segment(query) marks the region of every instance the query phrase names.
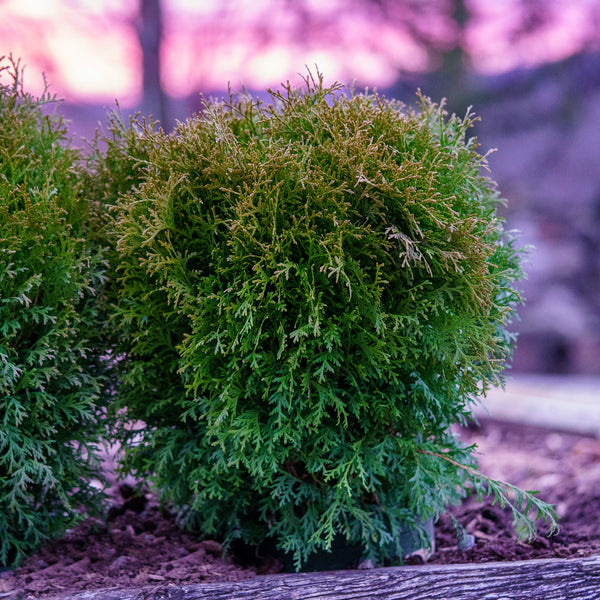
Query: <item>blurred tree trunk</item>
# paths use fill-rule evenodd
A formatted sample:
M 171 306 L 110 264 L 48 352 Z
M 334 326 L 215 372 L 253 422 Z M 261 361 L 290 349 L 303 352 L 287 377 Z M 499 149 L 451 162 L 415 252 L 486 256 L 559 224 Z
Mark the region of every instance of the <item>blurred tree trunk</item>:
M 450 17 L 454 31 L 454 43 L 452 48 L 442 54 L 442 63 L 440 71 L 440 77 L 444 90 L 442 94 L 447 97 L 449 110 L 462 114 L 466 109 L 473 92 L 471 88 L 473 84 L 469 77 L 467 66 L 468 57 L 465 48 L 466 33 L 470 17 L 464 0 L 452 0 Z
M 150 115 L 159 120 L 164 129 L 168 130 L 169 126 L 165 95 L 161 85 L 160 49 L 162 38 L 162 16 L 160 0 L 140 0 L 140 23 L 138 29 L 138 36 L 141 48 L 143 60 L 143 90 L 142 111 L 144 116 Z

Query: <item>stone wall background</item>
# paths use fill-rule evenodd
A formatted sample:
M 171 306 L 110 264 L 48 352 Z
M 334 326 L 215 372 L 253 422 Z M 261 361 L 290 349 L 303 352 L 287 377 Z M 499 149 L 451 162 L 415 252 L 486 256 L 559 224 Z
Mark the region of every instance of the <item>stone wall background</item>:
M 519 310 L 520 319 L 512 328 L 520 333 L 512 370 L 520 372 L 600 374 L 600 54 L 583 54 L 558 64 L 548 65 L 533 72 L 515 73 L 488 83 L 486 93 L 492 100 L 475 111 L 483 117 L 477 133 L 482 149 L 499 148 L 489 158 L 492 175 L 509 204 L 505 214 L 508 228 L 520 230 L 521 243 L 533 245 L 526 264 L 527 280 L 521 283 L 527 304 Z M 493 99 L 495 89 L 499 92 L 497 101 Z

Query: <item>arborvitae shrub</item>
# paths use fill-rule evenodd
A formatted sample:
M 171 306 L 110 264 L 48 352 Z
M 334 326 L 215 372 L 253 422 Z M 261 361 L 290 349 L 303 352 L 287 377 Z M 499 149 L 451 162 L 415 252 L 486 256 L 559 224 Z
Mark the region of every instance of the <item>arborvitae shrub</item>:
M 51 110 L 54 99 L 45 92 L 39 99 L 23 91 L 20 66 L 12 60 L 0 62 L 3 80 L 0 84 L 0 564 L 13 564 L 45 540 L 60 535 L 78 519 L 81 507 L 96 508 L 100 497 L 90 481 L 99 476 L 96 449 L 100 431 L 100 395 L 101 367 L 92 338 L 99 324 L 94 289 L 100 285 L 105 268 L 99 254 L 91 249 L 86 241 L 88 214 L 87 200 L 81 196 L 79 155 L 70 145 L 63 120 Z
M 128 446 L 125 468 L 152 478 L 163 499 L 178 508 L 183 521 L 228 542 L 239 537 L 254 544 L 273 537 L 280 549 L 294 553 L 296 566 L 339 534 L 380 560 L 403 554 L 396 541 L 404 527 L 414 527 L 462 498 L 468 485 L 495 493 L 502 503 L 510 498 L 505 488 L 483 479 L 473 467 L 472 448 L 464 448 L 448 428 L 470 420 L 472 402 L 499 380 L 514 341 L 505 328 L 519 298 L 513 282 L 520 277 L 520 255 L 495 212 L 501 200 L 492 181 L 481 174 L 486 162 L 466 135 L 473 118 L 448 117 L 441 107 L 422 97 L 417 111 L 374 94 L 347 92 L 309 77 L 303 91 L 286 87 L 268 106 L 244 97 L 206 105 L 201 114 L 178 126 L 173 135 L 145 132 L 151 151 L 140 189 L 122 198 L 113 211 L 119 298 L 112 310 L 112 329 L 118 333 L 121 375 L 118 405 L 129 420 L 146 424 L 124 433 Z M 516 491 L 513 508 L 517 517 L 534 509 L 552 519 L 551 511 L 532 496 Z
M 143 179 L 147 166 L 151 148 L 154 144 L 152 134 L 156 124 L 152 121 L 137 121 L 137 116 L 130 116 L 127 123 L 124 119 L 118 104 L 115 110 L 108 112 L 106 128 L 98 129 L 94 140 L 90 143 L 86 157 L 86 168 L 84 174 L 84 195 L 91 200 L 92 213 L 90 221 L 91 229 L 91 238 L 97 247 L 101 248 L 107 263 L 106 279 L 100 291 L 100 301 L 101 314 L 98 333 L 99 347 L 103 348 L 105 363 L 112 366 L 106 372 L 109 382 L 103 387 L 108 403 L 115 392 L 115 368 L 119 358 L 114 352 L 117 334 L 111 326 L 106 310 L 117 301 L 116 268 L 120 261 L 110 240 L 112 224 L 109 214 L 116 204 L 119 196 L 137 189 Z

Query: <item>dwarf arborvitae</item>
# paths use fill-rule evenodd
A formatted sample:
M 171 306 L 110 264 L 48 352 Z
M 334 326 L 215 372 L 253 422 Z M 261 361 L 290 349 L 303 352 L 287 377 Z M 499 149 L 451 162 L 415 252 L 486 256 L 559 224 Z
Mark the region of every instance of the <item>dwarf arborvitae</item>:
M 61 534 L 80 517 L 80 507 L 98 508 L 98 492 L 90 481 L 99 475 L 95 450 L 99 440 L 101 403 L 100 396 L 101 369 L 97 341 L 92 340 L 98 325 L 98 308 L 95 290 L 100 287 L 105 269 L 100 254 L 90 248 L 86 239 L 89 213 L 87 201 L 81 194 L 78 154 L 70 147 L 64 122 L 52 109 L 54 99 L 45 92 L 39 99 L 23 91 L 22 72 L 18 63 L 10 59 L 0 61 L 0 160 L 0 565 L 13 564 L 44 541 Z
M 116 280 L 109 310 L 120 379 L 116 406 L 123 418 L 139 426 L 122 430 L 128 448 L 124 468 L 152 479 L 163 500 L 174 504 L 183 522 L 228 543 L 237 538 L 256 544 L 271 537 L 281 550 L 294 554 L 297 568 L 310 553 L 330 546 L 336 534 L 363 546 L 365 555 L 381 560 L 402 555 L 398 533 L 460 501 L 468 488 L 494 492 L 502 502 L 510 500 L 508 489 L 491 485 L 475 470 L 472 448 L 464 448 L 450 431 L 451 424 L 469 421 L 473 401 L 499 382 L 514 340 L 505 327 L 520 299 L 514 283 L 520 276 L 520 254 L 496 213 L 501 197 L 485 173 L 486 161 L 467 134 L 473 120 L 469 113 L 461 120 L 422 96 L 415 110 L 373 94 L 325 86 L 320 75 L 307 77 L 305 88 L 274 92 L 268 105 L 244 96 L 206 104 L 199 115 L 179 125 L 172 135 L 140 126 L 135 187 L 111 206 L 109 228 Z M 517 495 L 512 509 L 553 519 L 552 511 L 531 495 Z M 131 132 L 119 127 L 112 129 L 112 149 L 131 146 Z

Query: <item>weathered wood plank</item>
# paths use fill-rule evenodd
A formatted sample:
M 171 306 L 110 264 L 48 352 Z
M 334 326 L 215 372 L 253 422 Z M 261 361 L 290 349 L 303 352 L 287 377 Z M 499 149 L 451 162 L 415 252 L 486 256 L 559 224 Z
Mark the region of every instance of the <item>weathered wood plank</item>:
M 475 407 L 474 412 L 479 417 L 490 417 L 502 420 L 594 435 L 600 435 L 600 377 L 592 376 L 526 375 L 515 375 L 513 379 L 508 379 L 505 390 L 495 389 L 489 391 L 486 398 L 481 398 L 481 404 Z
M 243 581 L 182 586 L 159 586 L 155 588 L 87 591 L 71 595 L 53 596 L 51 600 L 359 600 L 363 599 L 396 600 L 598 600 L 600 596 L 600 556 L 577 559 L 557 559 L 491 563 L 416 567 L 412 566 L 375 569 L 367 571 L 345 571 L 261 576 Z

